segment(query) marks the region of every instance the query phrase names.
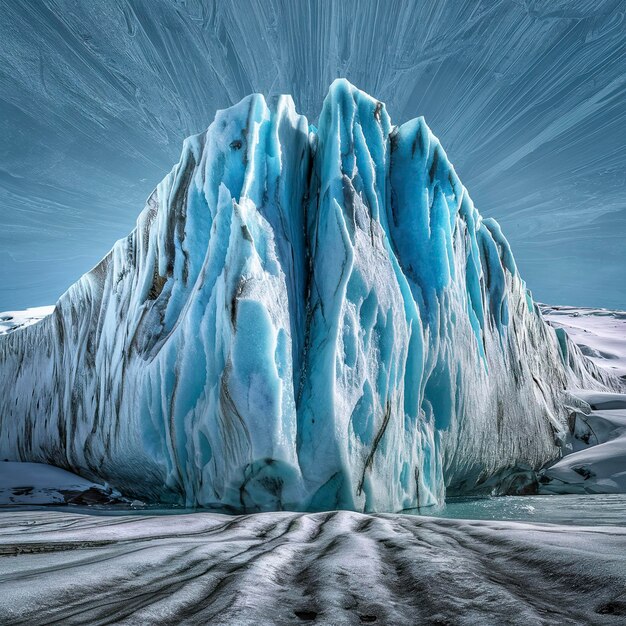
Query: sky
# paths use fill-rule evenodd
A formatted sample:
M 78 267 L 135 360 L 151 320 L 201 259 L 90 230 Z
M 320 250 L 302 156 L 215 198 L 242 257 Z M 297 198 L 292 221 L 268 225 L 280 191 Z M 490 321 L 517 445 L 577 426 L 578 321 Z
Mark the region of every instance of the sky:
M 269 99 L 281 93 L 292 93 L 298 109 L 314 124 L 331 81 L 341 76 L 385 103 L 396 125 L 422 114 L 439 139 L 482 215 L 497 218 L 510 242 L 521 272 L 536 300 L 548 303 L 626 309 L 626 0 L 419 0 L 412 2 L 388 0 L 218 0 L 0 0 L 0 311 L 51 304 L 133 227 L 149 193 L 178 160 L 183 139 L 208 127 L 217 109 L 232 105 L 251 92 L 260 92 Z

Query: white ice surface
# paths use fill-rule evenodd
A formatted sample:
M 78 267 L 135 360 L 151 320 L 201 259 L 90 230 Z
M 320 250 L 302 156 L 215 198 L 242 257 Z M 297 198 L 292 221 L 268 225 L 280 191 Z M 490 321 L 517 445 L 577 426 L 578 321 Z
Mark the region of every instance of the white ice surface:
M 626 394 L 594 392 L 587 390 L 572 390 L 573 395 L 582 400 L 582 405 L 573 407 L 570 419 L 572 430 L 564 446 L 564 458 L 543 472 L 544 479 L 548 482 L 540 486 L 540 493 L 626 493 Z M 540 305 L 543 315 L 554 327 L 563 328 L 584 354 L 599 366 L 619 376 L 626 376 L 626 312 L 563 306 Z
M 623 624 L 626 611 L 626 527 L 568 527 L 556 525 L 438 519 L 395 515 L 374 516 L 345 512 L 311 514 L 273 513 L 235 517 L 207 514 L 154 517 L 96 517 L 70 513 L 9 513 L 0 517 L 0 620 L 1 624 L 186 624 L 239 625 L 316 623 L 337 626 L 345 624 L 447 624 L 472 625 Z

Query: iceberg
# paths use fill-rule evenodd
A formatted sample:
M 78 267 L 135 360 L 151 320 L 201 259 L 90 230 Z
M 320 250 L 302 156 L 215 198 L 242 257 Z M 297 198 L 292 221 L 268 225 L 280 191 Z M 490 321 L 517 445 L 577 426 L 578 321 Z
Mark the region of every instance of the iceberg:
M 257 93 L 218 113 L 206 132 L 185 140 L 180 161 L 151 194 L 133 232 L 61 297 L 50 316 L 0 337 L 0 458 L 53 464 L 142 500 L 235 511 L 348 509 L 359 511 L 394 511 L 437 504 L 447 494 L 523 490 L 526 475 L 558 457 L 567 431 L 566 388 L 574 387 L 619 392 L 623 382 L 586 359 L 565 333 L 547 325 L 518 271 L 507 241 L 495 220 L 482 218 L 423 117 L 394 127 L 383 104 L 341 79 L 331 85 L 316 127 L 298 114 L 290 96 L 269 104 Z

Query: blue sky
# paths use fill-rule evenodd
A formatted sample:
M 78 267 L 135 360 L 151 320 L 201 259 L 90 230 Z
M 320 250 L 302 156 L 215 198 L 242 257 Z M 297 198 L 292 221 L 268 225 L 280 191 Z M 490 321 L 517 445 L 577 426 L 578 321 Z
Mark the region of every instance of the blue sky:
M 207 127 L 217 109 L 229 106 L 251 92 L 292 94 L 300 111 L 314 123 L 331 80 L 341 76 L 385 102 L 395 124 L 422 114 L 440 139 L 481 214 L 498 218 L 513 248 L 520 270 L 538 301 L 626 309 L 626 10 L 623 0 L 465 1 L 394 2 L 385 0 L 206 2 L 163 0 L 54 1 L 0 0 L 0 310 L 53 303 L 70 284 L 97 262 L 117 239 L 130 232 L 149 192 L 178 160 L 183 138 Z

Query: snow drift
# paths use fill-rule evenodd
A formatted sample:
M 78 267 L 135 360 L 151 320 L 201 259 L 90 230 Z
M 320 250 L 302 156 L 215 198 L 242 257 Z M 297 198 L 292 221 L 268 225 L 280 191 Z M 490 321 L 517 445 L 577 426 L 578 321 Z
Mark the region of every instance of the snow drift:
M 394 128 L 383 104 L 340 79 L 331 86 L 316 129 L 297 113 L 289 96 L 270 106 L 257 94 L 218 114 L 206 132 L 186 140 L 180 162 L 151 195 L 134 231 L 62 296 L 50 317 L 0 337 L 0 458 L 51 463 L 109 484 L 134 497 L 247 511 L 281 509 L 393 511 L 440 502 L 445 492 L 464 493 L 484 489 L 515 490 L 517 477 L 557 457 L 568 417 L 562 402 L 567 385 L 616 390 L 620 383 L 588 362 L 566 336 L 546 325 L 519 275 L 508 244 L 496 222 L 480 216 L 438 142 L 421 117 Z
M 626 394 L 579 390 L 572 390 L 572 395 L 567 403 L 569 431 L 562 445 L 563 458 L 553 465 L 541 471 L 538 480 L 540 493 L 577 494 L 626 493 Z M 626 380 L 626 312 L 579 308 L 566 306 L 551 307 L 540 305 L 544 318 L 561 333 L 563 328 L 584 354 L 601 368 Z

